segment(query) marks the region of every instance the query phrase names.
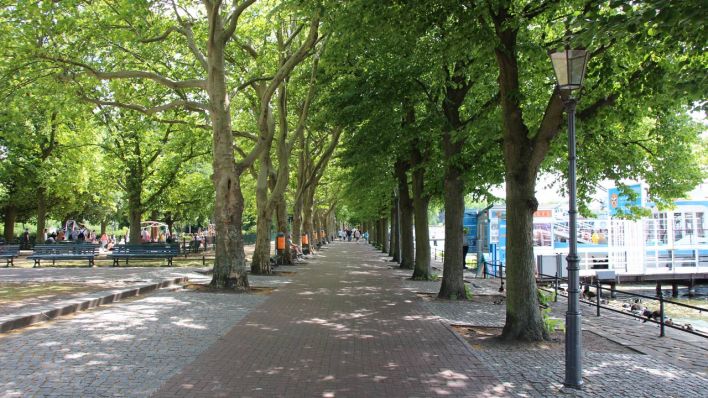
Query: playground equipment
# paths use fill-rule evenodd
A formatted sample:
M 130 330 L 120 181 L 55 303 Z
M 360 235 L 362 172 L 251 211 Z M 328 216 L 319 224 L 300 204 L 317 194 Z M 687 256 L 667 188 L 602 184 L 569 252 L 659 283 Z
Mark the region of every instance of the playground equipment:
M 161 222 L 155 221 L 145 221 L 141 223 L 141 236 L 146 237 L 149 242 L 157 242 L 162 241 L 164 242 L 169 235 L 169 228 L 167 224 Z

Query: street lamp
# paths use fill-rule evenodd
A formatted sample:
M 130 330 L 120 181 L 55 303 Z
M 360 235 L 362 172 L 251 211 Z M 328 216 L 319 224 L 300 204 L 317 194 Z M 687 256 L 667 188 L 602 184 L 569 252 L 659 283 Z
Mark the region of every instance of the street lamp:
M 588 50 L 567 48 L 560 51 L 550 51 L 549 55 L 554 69 L 558 87 L 568 115 L 568 151 L 569 163 L 568 168 L 569 216 L 569 254 L 567 258 L 568 280 L 568 308 L 566 314 L 565 365 L 565 377 L 564 386 L 571 388 L 580 389 L 583 383 L 582 378 L 582 357 L 581 316 L 579 305 L 580 288 L 579 283 L 579 258 L 577 254 L 577 216 L 576 193 L 576 151 L 575 128 L 575 114 L 577 99 L 574 95 L 574 91 L 581 89 L 589 55 Z

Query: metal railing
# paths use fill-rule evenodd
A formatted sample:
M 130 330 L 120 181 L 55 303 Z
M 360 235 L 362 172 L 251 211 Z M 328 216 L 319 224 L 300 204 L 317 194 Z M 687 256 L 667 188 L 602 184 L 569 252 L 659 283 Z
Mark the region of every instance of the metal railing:
M 595 301 L 581 298 L 581 302 L 596 306 L 596 317 L 601 316 L 601 309 L 607 310 L 649 322 L 658 324 L 660 328 L 660 337 L 665 337 L 665 328 L 668 327 L 698 336 L 708 338 L 708 334 L 696 330 L 692 328 L 682 327 L 673 324 L 673 322 L 667 323 L 666 318 L 665 305 L 668 304 L 698 311 L 700 314 L 708 310 L 708 309 L 665 299 L 661 293 L 657 296 L 650 296 L 646 295 L 613 288 L 603 288 L 602 283 L 599 279 L 595 279 Z M 658 301 L 659 305 L 658 315 L 655 310 L 649 315 L 638 315 L 632 312 L 617 309 L 606 305 L 602 305 L 602 295 L 603 289 L 629 296 Z M 500 293 L 504 291 L 504 281 L 506 278 L 503 270 L 505 267 L 502 263 L 496 264 L 483 262 L 484 270 L 483 274 L 485 279 L 489 276 L 501 279 Z M 567 278 L 560 277 L 557 275 L 537 274 L 537 284 L 542 285 L 552 281 L 554 296 L 554 302 L 558 301 L 561 282 L 567 282 Z M 542 290 L 549 291 L 543 286 L 539 286 Z M 493 269 L 493 273 L 488 271 Z

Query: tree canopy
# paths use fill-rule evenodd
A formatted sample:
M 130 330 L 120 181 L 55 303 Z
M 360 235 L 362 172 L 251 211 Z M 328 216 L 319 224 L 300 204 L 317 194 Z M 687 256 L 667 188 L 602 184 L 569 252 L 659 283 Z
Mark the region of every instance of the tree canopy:
M 48 220 L 80 219 L 103 225 L 120 220 L 130 225 L 130 240 L 139 240 L 141 220 L 159 218 L 170 225 L 214 224 L 217 236 L 213 286 L 249 289 L 243 234 L 255 228 L 258 243 L 250 271 L 269 274 L 272 232 L 290 234 L 295 245 L 317 245 L 344 225 L 372 231 L 372 240 L 420 279 L 431 277 L 427 227 L 430 202 L 443 205 L 446 216 L 445 260 L 440 298 L 467 297 L 461 271 L 464 202 L 507 203 L 509 295 L 505 336 L 511 339 L 543 339 L 533 277 L 532 216 L 537 207 L 537 178 L 544 172 L 567 180 L 567 158 L 564 103 L 556 87 L 547 51 L 567 46 L 588 48 L 591 55 L 577 109 L 578 185 L 582 211 L 602 181 L 643 180 L 654 203 L 667 207 L 706 178 L 704 125 L 690 118 L 691 111 L 706 111 L 705 2 L 656 0 L 627 1 L 431 0 L 423 2 L 390 1 L 194 0 L 23 2 L 1 10 L 0 95 L 5 105 L 0 113 L 0 204 L 4 217 L 6 239 L 12 239 L 16 220 L 33 220 L 41 230 Z M 491 188 L 504 184 L 507 197 L 494 199 Z

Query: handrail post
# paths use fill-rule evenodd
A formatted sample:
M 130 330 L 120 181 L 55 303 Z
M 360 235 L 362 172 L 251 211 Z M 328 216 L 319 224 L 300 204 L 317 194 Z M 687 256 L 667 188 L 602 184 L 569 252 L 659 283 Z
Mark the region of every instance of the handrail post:
M 660 292 L 659 296 L 660 310 L 660 337 L 665 337 L 665 333 L 664 312 L 664 305 L 663 292 Z
M 504 279 L 502 265 L 500 261 L 499 264 L 499 276 L 501 283 L 499 290 L 499 292 L 504 292 Z
M 601 285 L 599 279 L 596 278 L 596 316 L 600 317 L 600 307 L 601 289 Z
M 556 271 L 555 275 L 554 292 L 555 292 L 554 297 L 554 302 L 557 302 L 558 300 L 558 291 L 559 285 L 558 272 Z

